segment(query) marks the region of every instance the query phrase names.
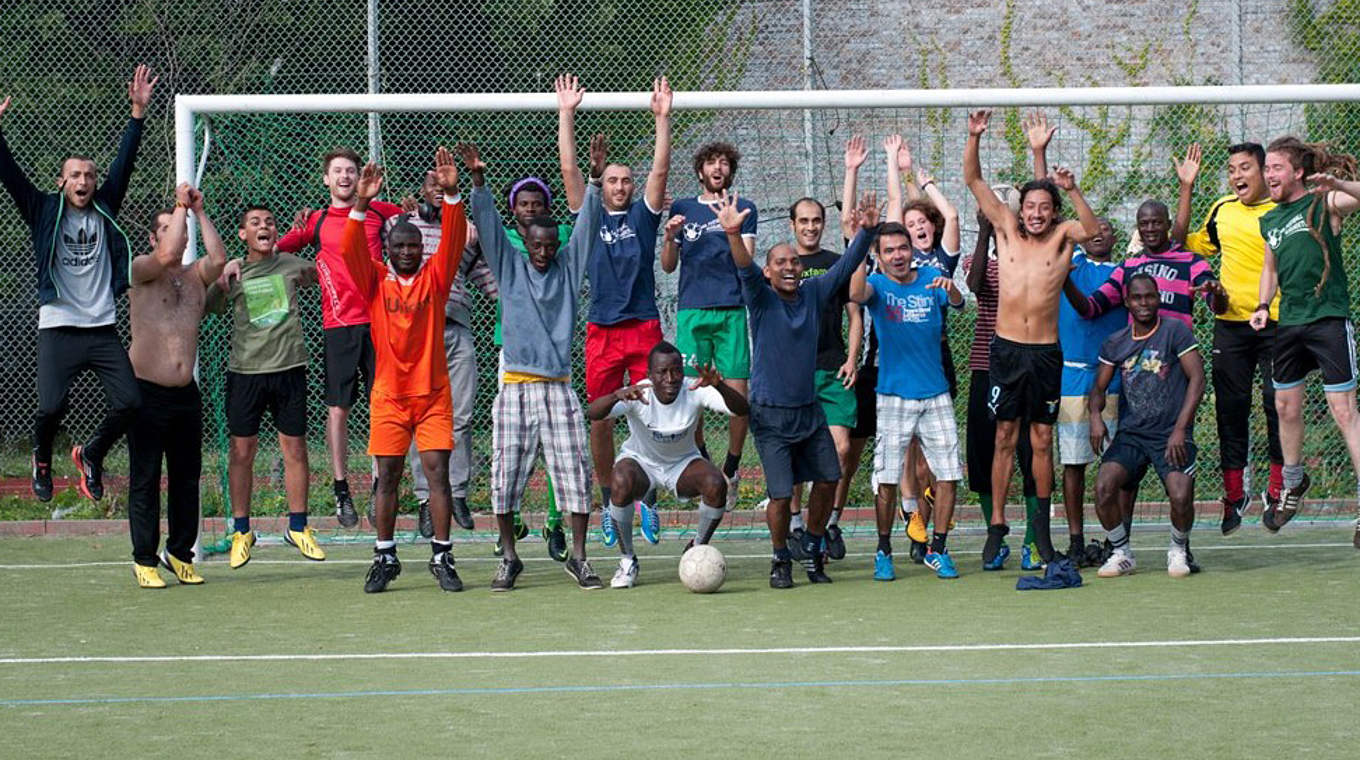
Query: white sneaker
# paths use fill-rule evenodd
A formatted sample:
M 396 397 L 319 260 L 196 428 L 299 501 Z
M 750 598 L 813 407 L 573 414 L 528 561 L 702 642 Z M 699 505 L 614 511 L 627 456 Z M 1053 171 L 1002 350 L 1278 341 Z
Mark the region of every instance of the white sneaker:
M 638 574 L 639 567 L 636 558 L 622 557 L 619 562 L 619 565 L 611 580 L 610 587 L 615 589 L 626 588 L 631 588 L 635 586 Z
M 1169 576 L 1175 578 L 1188 577 L 1191 573 L 1186 550 L 1181 547 L 1173 547 L 1167 551 L 1167 571 Z
M 740 474 L 738 473 L 727 479 L 727 499 L 725 507 L 728 512 L 732 511 L 736 506 L 738 499 L 738 492 L 741 479 Z
M 1114 549 L 1112 554 L 1097 572 L 1098 577 L 1105 578 L 1112 578 L 1132 574 L 1136 569 L 1136 562 L 1132 553 L 1125 548 Z M 1186 571 L 1188 574 L 1188 565 Z

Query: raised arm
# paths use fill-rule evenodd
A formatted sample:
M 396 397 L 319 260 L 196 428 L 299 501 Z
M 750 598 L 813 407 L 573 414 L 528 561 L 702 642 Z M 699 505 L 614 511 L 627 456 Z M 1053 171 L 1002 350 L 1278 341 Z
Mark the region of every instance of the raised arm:
M 659 212 L 664 207 L 671 155 L 671 115 L 673 96 L 668 80 L 664 76 L 654 80 L 652 96 L 650 103 L 655 122 L 655 140 L 652 164 L 644 191 L 646 203 L 650 209 Z
M 1057 129 L 1057 125 L 1050 127 L 1047 121 L 1046 116 L 1042 111 L 1034 111 L 1022 121 L 1022 127 L 1032 152 L 1033 166 L 1033 175 L 1035 179 L 1044 179 L 1049 175 L 1046 151 Z
M 110 165 L 105 179 L 98 191 L 101 201 L 107 205 L 110 211 L 117 213 L 121 206 L 133 171 L 136 154 L 142 137 L 145 110 L 153 94 L 158 78 L 152 76 L 148 66 L 138 65 L 128 86 L 128 97 L 131 104 L 131 118 L 122 136 L 116 157 Z
M 583 203 L 564 251 L 558 255 L 565 254 L 564 265 L 570 274 L 574 287 L 579 290 L 585 278 L 586 266 L 593 243 L 599 233 L 603 210 L 601 192 L 602 175 L 607 161 L 606 156 L 607 148 L 604 135 L 597 134 L 592 137 L 590 147 L 590 179 L 583 198 Z
M 1194 185 L 1201 166 L 1201 149 L 1199 143 L 1191 143 L 1183 160 L 1179 160 L 1173 155 L 1171 160 L 1179 181 L 1179 192 L 1176 210 L 1170 235 L 1171 239 L 1183 243 L 1187 242 L 1192 210 L 1191 205 Z
M 167 267 L 176 266 L 182 259 L 188 240 L 187 217 L 191 204 L 191 186 L 186 182 L 177 186 L 175 196 L 176 202 L 166 233 L 158 238 L 156 248 L 151 255 L 134 257 L 131 266 L 130 275 L 133 286 L 153 281 L 161 275 Z M 211 280 L 204 280 L 207 284 L 217 279 L 215 275 Z
M 1064 223 L 1064 233 L 1068 239 L 1075 243 L 1084 243 L 1100 233 L 1099 221 L 1085 200 L 1077 184 L 1075 176 L 1070 169 L 1063 167 L 1055 167 L 1053 171 L 1053 181 L 1058 187 L 1066 192 L 1078 215 L 1078 221 Z
M 990 221 L 980 210 L 977 214 L 978 230 L 974 250 L 966 274 L 966 283 L 970 291 L 976 295 L 984 290 L 986 283 L 986 274 L 988 263 L 989 242 L 993 233 Z
M 964 181 L 974 196 L 980 210 L 992 224 L 995 233 L 1000 237 L 1009 237 L 1015 233 L 1017 223 L 1015 215 L 997 198 L 982 176 L 979 153 L 981 135 L 986 131 L 991 114 L 990 110 L 980 110 L 970 114 L 968 118 L 968 136 L 965 144 L 963 172 Z
M 754 258 L 742 236 L 743 224 L 751 212 L 751 208 L 738 209 L 736 193 L 722 191 L 715 208 L 718 220 L 726 235 L 735 266 L 739 270 L 746 269 L 754 263 Z
M 857 183 L 859 170 L 867 157 L 867 146 L 863 136 L 855 135 L 846 142 L 844 155 L 845 175 L 843 183 L 841 199 L 841 227 L 842 237 L 846 239 L 853 237 L 856 229 L 852 213 L 857 195 Z
M 487 167 L 475 145 L 460 143 L 456 147 L 465 169 L 472 179 L 473 188 L 469 202 L 473 223 L 477 230 L 479 242 L 484 256 L 499 285 L 503 287 L 510 268 L 515 261 L 493 198 L 485 186 L 485 172 Z
M 361 169 L 355 193 L 355 204 L 351 210 L 344 229 L 341 250 L 343 261 L 363 296 L 368 300 L 373 297 L 379 272 L 379 264 L 372 259 L 368 246 L 364 220 L 371 202 L 381 189 L 384 171 L 382 167 L 370 162 Z
M 917 167 L 917 174 L 918 184 L 928 198 L 942 215 L 945 221 L 941 244 L 947 254 L 956 258 L 960 251 L 960 241 L 959 214 L 957 209 L 940 190 L 933 176 L 926 172 L 924 168 Z
M 849 281 L 849 295 L 851 300 L 858 304 L 866 303 L 873 297 L 874 289 L 868 282 L 867 250 L 877 240 L 878 212 L 876 200 L 872 193 L 867 193 L 853 213 L 859 232 L 851 242 L 851 248 L 863 247 L 859 253 L 860 259 Z
M 575 112 L 583 97 L 584 89 L 579 86 L 578 78 L 570 73 L 556 76 L 554 83 L 558 106 L 558 146 L 562 180 L 568 207 L 573 213 L 579 210 L 583 201 L 585 189 L 585 181 L 578 163 L 575 130 Z
M 885 138 L 883 144 L 886 162 L 887 207 L 884 221 L 902 224 L 904 215 L 903 208 L 904 204 L 901 183 L 901 161 L 905 161 L 910 173 L 911 156 L 900 135 L 894 134 Z
M 1312 193 L 1323 196 L 1335 231 L 1339 232 L 1339 226 L 1342 219 L 1360 208 L 1360 182 L 1343 180 L 1329 173 L 1314 173 L 1307 178 L 1314 186 Z
M 214 225 L 204 210 L 204 200 L 202 192 L 195 189 L 191 191 L 190 205 L 198 224 L 199 230 L 203 240 L 206 255 L 195 262 L 198 273 L 205 284 L 213 284 L 224 270 L 227 259 L 227 253 L 225 245 Z
M 25 223 L 30 224 L 35 223 L 43 195 L 32 183 L 14 159 L 11 149 L 0 131 L 0 180 L 13 199 Z M 11 97 L 6 96 L 0 104 L 0 122 L 11 104 Z
M 869 248 L 876 236 L 872 232 L 872 227 L 877 227 L 877 195 L 871 192 L 866 194 L 862 199 L 856 216 L 860 223 L 871 223 L 871 229 L 863 229 L 852 240 L 844 253 L 828 270 L 824 276 L 823 296 L 828 298 L 846 287 L 856 272 L 863 269 L 862 265 L 866 258 Z
M 459 191 L 458 173 L 452 154 L 443 146 L 438 146 L 435 156 L 435 176 L 443 194 L 441 206 L 441 236 L 437 250 L 427 265 L 431 267 L 431 272 L 437 292 L 447 297 L 452 282 L 459 270 L 468 238 L 466 212 Z

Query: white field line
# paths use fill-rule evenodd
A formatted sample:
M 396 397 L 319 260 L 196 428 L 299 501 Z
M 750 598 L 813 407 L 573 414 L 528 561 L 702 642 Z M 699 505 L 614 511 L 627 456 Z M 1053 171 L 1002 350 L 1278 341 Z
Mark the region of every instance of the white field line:
M 366 660 L 528 659 L 537 658 L 697 656 L 733 655 L 844 654 L 886 654 L 942 652 L 974 652 L 1205 647 L 1360 643 L 1360 636 L 1296 637 L 1091 642 L 852 646 L 758 648 L 688 648 L 666 649 L 431 652 L 254 654 L 41 657 L 33 658 L 0 658 L 0 665 L 83 664 L 97 663 L 120 664 L 207 662 L 341 661 Z

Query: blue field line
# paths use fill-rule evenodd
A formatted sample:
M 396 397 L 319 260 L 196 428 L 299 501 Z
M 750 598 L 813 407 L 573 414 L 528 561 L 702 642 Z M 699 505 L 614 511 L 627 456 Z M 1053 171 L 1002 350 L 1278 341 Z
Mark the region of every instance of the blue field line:
M 0 699 L 0 707 L 75 705 L 110 705 L 130 703 L 171 703 L 391 697 L 541 694 L 747 689 L 833 688 L 927 686 L 1008 685 L 1067 683 L 1131 682 L 1243 679 L 1288 679 L 1360 676 L 1360 670 L 1336 670 L 1332 671 L 1272 671 L 1264 672 L 1136 674 L 962 679 L 897 679 L 776 682 L 732 682 L 506 687 L 473 687 L 444 689 L 370 690 L 334 692 L 237 694 L 185 696 L 151 696 L 21 699 Z

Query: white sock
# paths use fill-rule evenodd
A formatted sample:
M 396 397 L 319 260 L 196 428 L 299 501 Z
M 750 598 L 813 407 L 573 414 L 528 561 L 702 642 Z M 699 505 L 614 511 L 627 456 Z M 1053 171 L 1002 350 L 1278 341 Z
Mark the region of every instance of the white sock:
M 800 530 L 805 529 L 804 519 L 801 511 L 793 513 L 790 518 L 790 530 Z
M 725 513 L 725 506 L 711 506 L 702 502 L 698 511 L 698 527 L 695 540 L 695 545 L 708 544 Z
M 828 521 L 828 526 L 838 525 L 838 521 L 841 514 L 841 509 L 834 509 L 833 510 Z
M 395 540 L 375 540 L 375 548 L 379 550 L 393 549 L 397 546 Z
M 901 499 L 903 511 L 908 514 L 914 514 L 918 509 L 918 499 L 915 497 L 909 497 L 903 496 Z
M 1173 526 L 1170 531 L 1171 539 L 1170 548 L 1174 549 L 1179 548 L 1184 549 L 1188 544 L 1188 531 L 1181 531 Z
M 610 515 L 614 523 L 615 533 L 618 539 L 618 544 L 622 555 L 626 557 L 634 556 L 633 533 L 634 505 L 630 504 L 619 506 L 611 502 L 609 509 Z

